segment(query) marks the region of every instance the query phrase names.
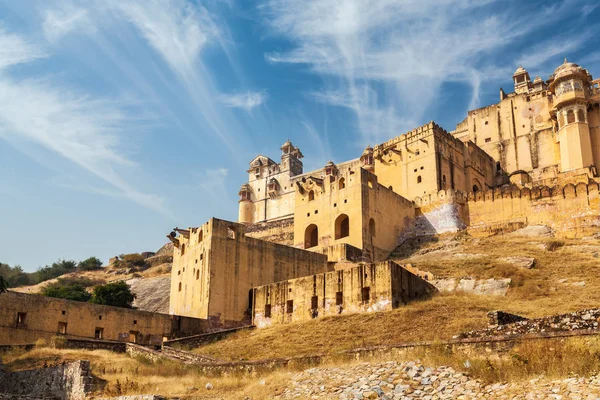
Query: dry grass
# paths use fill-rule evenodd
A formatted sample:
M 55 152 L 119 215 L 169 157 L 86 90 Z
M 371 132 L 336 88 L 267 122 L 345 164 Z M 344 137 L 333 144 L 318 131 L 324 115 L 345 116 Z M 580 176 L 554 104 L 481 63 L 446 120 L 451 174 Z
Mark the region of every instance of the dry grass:
M 548 380 L 562 379 L 574 376 L 581 376 L 585 377 L 595 375 L 600 372 L 600 336 L 592 337 L 536 340 L 522 342 L 500 357 L 495 353 L 488 354 L 484 351 L 472 351 L 466 352 L 459 350 L 452 351 L 441 345 L 428 348 L 421 348 L 408 352 L 402 356 L 402 360 L 412 360 L 419 359 L 425 364 L 433 366 L 445 365 L 450 366 L 486 383 L 527 381 L 533 378 L 542 377 Z M 467 360 L 470 364 L 469 368 L 464 367 Z
M 193 351 L 228 360 L 273 358 L 336 352 L 353 348 L 416 341 L 445 340 L 461 332 L 483 328 L 487 325 L 486 312 L 499 309 L 533 318 L 600 306 L 600 291 L 596 290 L 600 283 L 600 263 L 593 248 L 582 249 L 573 246 L 600 246 L 600 240 L 583 241 L 572 239 L 557 240 L 552 238 L 498 236 L 493 238 L 473 239 L 461 234 L 458 238 L 450 237 L 427 246 L 439 247 L 450 241 L 458 242 L 458 246 L 417 257 L 405 259 L 399 262 L 411 262 L 419 268 L 444 277 L 512 278 L 511 288 L 505 297 L 471 295 L 460 293 L 438 295 L 429 300 L 415 302 L 394 311 L 329 317 L 304 322 L 237 333 L 222 341 L 203 346 Z M 536 259 L 535 269 L 522 269 L 498 260 L 507 256 L 528 256 Z M 476 259 L 455 258 L 453 253 L 484 254 Z M 572 282 L 585 281 L 585 287 L 571 286 Z M 549 244 L 550 251 L 541 249 L 542 244 Z M 569 281 L 562 283 L 558 281 L 565 278 Z
M 8 353 L 2 358 L 9 370 L 29 369 L 82 359 L 90 360 L 93 374 L 105 386 L 94 394 L 98 396 L 112 396 L 150 393 L 187 399 L 221 399 L 226 400 L 243 399 L 247 396 L 257 399 L 270 398 L 283 391 L 289 383 L 292 372 L 280 371 L 255 377 L 239 376 L 207 377 L 194 367 L 168 362 L 153 363 L 143 358 L 131 358 L 123 354 L 117 354 L 106 351 L 65 350 L 37 348 L 30 351 L 14 351 Z M 434 367 L 448 365 L 485 383 L 506 382 L 525 382 L 533 378 L 541 378 L 542 382 L 576 376 L 590 376 L 600 373 L 600 337 L 580 338 L 550 339 L 524 342 L 505 353 L 498 354 L 475 350 L 450 350 L 442 345 L 413 349 L 395 355 L 389 354 L 361 358 L 360 362 L 410 361 L 417 360 L 425 365 Z M 360 361 L 337 360 L 333 358 L 323 366 L 350 367 Z M 213 390 L 206 390 L 205 385 L 210 382 L 213 386 Z M 464 367 L 468 359 L 470 367 Z
M 96 392 L 96 396 L 113 396 L 135 394 L 158 394 L 189 399 L 243 399 L 247 394 L 252 394 L 253 398 L 268 398 L 285 386 L 290 372 L 279 372 L 260 377 L 235 376 L 221 377 L 207 377 L 194 367 L 174 362 L 163 362 L 153 363 L 141 357 L 132 358 L 125 355 L 102 350 L 91 351 L 42 348 L 37 348 L 28 352 L 15 350 L 4 354 L 2 358 L 8 370 L 19 370 L 39 368 L 82 359 L 90 361 L 93 374 L 104 387 Z M 207 390 L 205 386 L 210 382 L 213 386 L 213 390 Z
M 234 334 L 225 340 L 206 345 L 194 350 L 196 352 L 227 360 L 252 359 L 259 359 L 275 357 L 286 357 L 336 352 L 354 348 L 415 341 L 426 341 L 438 339 L 446 339 L 464 330 L 483 328 L 487 325 L 486 313 L 495 308 L 495 299 L 459 294 L 436 296 L 430 300 L 413 302 L 407 306 L 392 311 L 361 314 L 354 314 L 326 317 L 305 322 L 271 326 L 267 328 L 243 331 Z

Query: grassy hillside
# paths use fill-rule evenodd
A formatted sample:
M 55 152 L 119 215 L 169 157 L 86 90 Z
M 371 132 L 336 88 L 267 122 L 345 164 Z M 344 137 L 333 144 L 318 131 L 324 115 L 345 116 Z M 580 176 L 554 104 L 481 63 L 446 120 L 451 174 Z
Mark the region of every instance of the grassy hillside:
M 600 291 L 596 290 L 600 282 L 600 241 L 596 239 L 582 240 L 558 240 L 551 237 L 535 237 L 511 235 L 477 239 L 462 235 L 449 235 L 419 247 L 407 256 L 396 258 L 399 263 L 409 263 L 443 277 L 512 278 L 512 285 L 506 296 L 488 296 L 460 293 L 439 294 L 428 300 L 414 302 L 404 307 L 388 312 L 346 315 L 316 319 L 311 321 L 240 332 L 222 341 L 197 348 L 196 352 L 227 360 L 268 358 L 333 352 L 352 348 L 415 341 L 444 340 L 465 331 L 487 327 L 486 313 L 498 309 L 530 317 L 538 317 L 600 306 Z M 534 269 L 516 267 L 499 259 L 509 256 L 526 256 L 536 258 Z

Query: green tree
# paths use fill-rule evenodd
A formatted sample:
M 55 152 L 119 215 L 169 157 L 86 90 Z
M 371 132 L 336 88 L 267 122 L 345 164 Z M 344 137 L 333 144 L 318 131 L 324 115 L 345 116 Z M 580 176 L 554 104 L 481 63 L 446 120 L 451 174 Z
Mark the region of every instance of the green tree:
M 75 271 L 77 265 L 75 261 L 69 260 L 59 260 L 51 265 L 39 268 L 36 273 L 38 282 L 41 282 L 52 279 L 67 273 Z
M 95 257 L 91 257 L 87 259 L 78 263 L 78 269 L 81 271 L 87 271 L 98 270 L 102 268 L 102 261 L 99 259 Z
M 0 294 L 5 293 L 8 289 L 9 286 L 7 281 L 6 281 L 2 275 L 0 275 Z
M 90 300 L 92 296 L 86 290 L 86 288 L 93 285 L 93 282 L 87 279 L 60 278 L 55 282 L 51 283 L 42 289 L 42 294 L 49 297 L 60 298 L 77 301 L 86 302 Z
M 92 303 L 127 308 L 133 308 L 133 302 L 136 296 L 131 291 L 129 286 L 123 281 L 119 281 L 97 286 L 93 290 L 92 297 L 90 301 Z
M 7 283 L 9 287 L 15 287 L 28 285 L 36 283 L 32 274 L 24 272 L 21 266 L 17 266 L 11 267 L 7 264 L 0 263 L 0 275 L 2 275 Z

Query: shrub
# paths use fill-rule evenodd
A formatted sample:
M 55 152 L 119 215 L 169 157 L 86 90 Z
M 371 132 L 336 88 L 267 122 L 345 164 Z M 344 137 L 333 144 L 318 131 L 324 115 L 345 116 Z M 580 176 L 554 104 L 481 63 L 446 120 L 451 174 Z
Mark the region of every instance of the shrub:
M 71 260 L 59 260 L 50 266 L 42 267 L 38 269 L 36 273 L 38 282 L 40 282 L 52 279 L 67 273 L 72 272 L 76 270 L 77 266 L 76 262 Z
M 15 287 L 37 283 L 38 282 L 34 282 L 34 278 L 31 274 L 25 273 L 22 269 L 22 267 L 17 265 L 13 267 L 8 266 L 10 265 L 0 263 L 0 275 L 4 277 L 5 281 L 8 283 L 8 287 Z
M 57 281 L 48 285 L 42 290 L 41 294 L 49 297 L 60 298 L 77 301 L 87 302 L 91 299 L 91 295 L 86 290 L 86 288 L 93 285 L 92 281 L 88 279 L 66 278 L 59 278 Z
M 91 257 L 87 259 L 78 263 L 78 266 L 79 270 L 84 271 L 89 271 L 102 269 L 102 261 L 99 259 L 95 257 Z
M 96 286 L 93 291 L 92 297 L 90 301 L 92 303 L 127 308 L 133 308 L 133 302 L 136 296 L 131 291 L 130 287 L 123 281 L 117 281 L 119 282 L 114 282 L 103 285 Z

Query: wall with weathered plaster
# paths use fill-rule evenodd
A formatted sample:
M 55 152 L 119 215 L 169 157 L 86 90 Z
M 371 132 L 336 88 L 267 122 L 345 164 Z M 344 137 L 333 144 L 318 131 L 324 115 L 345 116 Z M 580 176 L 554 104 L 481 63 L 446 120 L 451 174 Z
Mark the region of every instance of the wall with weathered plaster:
M 391 261 L 387 261 L 374 264 L 361 264 L 356 267 L 279 282 L 259 287 L 254 289 L 254 308 L 253 313 L 255 326 L 262 327 L 272 324 L 309 320 L 314 318 L 345 313 L 391 310 L 412 300 L 434 292 L 435 288 L 427 282 Z
M 328 268 L 327 259 L 325 255 L 265 241 L 246 236 L 244 225 L 213 218 L 207 223 L 200 227 L 187 230 L 180 235 L 174 253 L 174 261 L 172 272 L 170 308 L 172 313 L 200 318 L 208 318 L 212 327 L 222 327 L 240 325 L 251 319 L 250 310 L 250 291 L 253 287 L 286 279 L 326 272 Z
M 600 207 L 599 187 L 597 183 L 581 183 L 576 186 L 571 184 L 564 186 L 550 187 L 534 187 L 534 189 L 510 187 L 468 195 L 469 231 L 475 233 L 480 232 L 485 233 L 495 226 L 502 225 L 510 226 L 529 225 L 547 225 L 555 229 L 558 235 L 574 237 L 583 236 L 600 227 Z
M 103 339 L 161 345 L 163 337 L 172 338 L 205 332 L 207 327 L 206 321 L 202 320 L 94 304 L 13 292 L 8 292 L 0 295 L 0 344 L 10 344 L 33 343 L 38 339 L 43 338 L 47 340 L 59 334 L 64 334 L 68 337 L 95 338 L 97 329 L 101 329 Z
M 292 215 L 292 217 L 270 221 L 248 224 L 246 228 L 246 235 L 258 239 L 264 240 L 289 246 L 292 246 L 294 242 L 294 220 Z

